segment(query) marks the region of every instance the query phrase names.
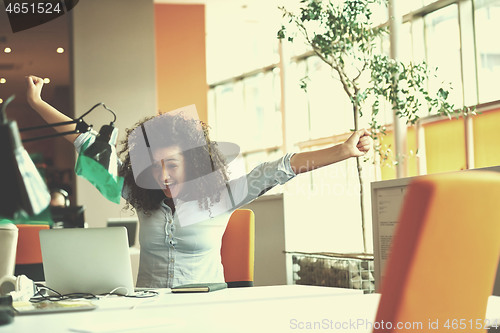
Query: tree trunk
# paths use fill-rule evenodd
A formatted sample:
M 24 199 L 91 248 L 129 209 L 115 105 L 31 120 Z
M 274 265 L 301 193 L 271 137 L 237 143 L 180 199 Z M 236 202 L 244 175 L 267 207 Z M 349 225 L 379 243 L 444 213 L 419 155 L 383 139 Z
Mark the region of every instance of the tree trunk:
M 360 202 L 361 224 L 362 233 L 363 247 L 363 252 L 367 254 L 367 249 L 365 229 L 365 225 L 364 202 L 364 184 L 362 176 L 362 170 L 361 157 L 356 157 L 356 162 L 358 175 L 359 185 L 360 186 L 359 191 Z M 359 130 L 359 106 L 355 103 L 353 103 L 354 130 L 357 131 Z

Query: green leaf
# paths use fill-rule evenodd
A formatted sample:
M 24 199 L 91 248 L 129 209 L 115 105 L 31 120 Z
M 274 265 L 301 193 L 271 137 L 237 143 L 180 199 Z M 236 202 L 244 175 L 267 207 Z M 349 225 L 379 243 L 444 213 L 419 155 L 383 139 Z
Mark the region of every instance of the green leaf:
M 280 30 L 277 33 L 277 38 L 280 39 L 284 39 L 285 37 L 285 35 L 286 27 L 282 25 Z

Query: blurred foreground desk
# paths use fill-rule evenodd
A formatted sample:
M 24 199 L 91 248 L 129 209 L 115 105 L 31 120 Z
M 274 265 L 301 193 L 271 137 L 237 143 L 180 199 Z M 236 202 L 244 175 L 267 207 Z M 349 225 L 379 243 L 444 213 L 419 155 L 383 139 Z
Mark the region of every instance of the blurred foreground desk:
M 329 331 L 334 332 L 371 332 L 371 324 L 374 320 L 379 300 L 379 294 L 362 295 L 359 291 L 348 289 L 290 285 L 286 286 L 256 287 L 229 289 L 209 293 L 193 294 L 171 294 L 169 290 L 161 290 L 160 297 L 145 299 L 136 299 L 111 297 L 97 301 L 98 309 L 84 312 L 71 312 L 51 314 L 17 316 L 12 324 L 0 327 L 0 333 L 23 332 L 170 332 L 293 332 Z M 500 297 L 491 297 L 488 308 L 487 318 L 500 318 Z

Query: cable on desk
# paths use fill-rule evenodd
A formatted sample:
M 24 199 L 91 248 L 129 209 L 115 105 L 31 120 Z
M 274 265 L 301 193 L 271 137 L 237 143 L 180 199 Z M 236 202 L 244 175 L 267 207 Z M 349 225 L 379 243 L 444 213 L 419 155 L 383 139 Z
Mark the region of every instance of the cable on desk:
M 85 299 L 97 299 L 96 295 L 89 293 L 76 293 L 62 294 L 55 290 L 49 287 L 39 284 L 35 284 L 37 291 L 34 296 L 30 298 L 30 302 L 34 303 L 38 303 L 44 301 L 59 301 L 84 298 Z M 42 292 L 47 290 L 52 292 L 56 295 L 43 295 Z
M 154 290 L 143 290 L 141 291 L 136 293 L 132 295 L 125 295 L 125 297 L 134 298 L 148 298 L 155 297 L 159 295 L 159 292 Z
M 115 288 L 109 292 L 104 294 L 98 295 L 102 297 L 102 298 L 106 298 L 113 295 L 118 296 L 123 296 L 123 294 L 119 294 L 114 292 L 120 289 L 125 289 L 128 295 L 128 288 L 121 286 Z
M 158 291 L 152 290 L 144 290 L 138 291 L 133 294 L 129 294 L 127 288 L 125 287 L 117 287 L 108 293 L 99 295 L 100 296 L 104 296 L 104 298 L 108 297 L 112 295 L 116 296 L 120 296 L 130 298 L 149 298 L 154 297 L 159 295 Z M 117 291 L 119 289 L 126 289 L 128 293 L 124 295 L 122 294 L 115 293 L 116 289 Z
M 99 295 L 95 295 L 91 293 L 78 293 L 62 294 L 55 290 L 49 287 L 35 283 L 37 291 L 34 296 L 30 298 L 30 302 L 34 303 L 38 303 L 44 301 L 59 301 L 77 299 L 98 299 L 100 295 L 104 298 L 114 295 L 119 296 L 131 298 L 149 298 L 158 296 L 160 294 L 154 290 L 144 290 L 140 292 L 133 294 L 128 294 L 124 295 L 116 293 L 116 290 L 121 289 L 126 287 L 118 287 L 107 293 Z M 43 291 L 49 290 L 56 295 L 43 295 Z

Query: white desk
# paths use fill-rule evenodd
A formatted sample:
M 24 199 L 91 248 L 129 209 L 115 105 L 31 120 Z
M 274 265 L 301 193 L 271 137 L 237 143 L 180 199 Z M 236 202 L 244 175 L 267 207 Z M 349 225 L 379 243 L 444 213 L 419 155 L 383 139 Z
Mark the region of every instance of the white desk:
M 108 298 L 97 302 L 99 309 L 90 311 L 18 316 L 11 325 L 0 327 L 0 333 L 23 332 L 71 332 L 70 329 L 86 328 L 90 325 L 103 328 L 107 325 L 122 332 L 121 325 L 125 327 L 135 326 L 137 328 L 126 332 L 280 332 L 312 331 L 361 332 L 372 332 L 368 323 L 374 321 L 379 300 L 379 294 L 362 295 L 358 291 L 347 289 L 291 285 L 287 286 L 260 287 L 227 289 L 211 293 L 197 294 L 173 294 L 164 289 L 159 297 L 147 299 Z M 491 297 L 488 307 L 487 318 L 500 318 L 500 297 Z M 350 330 L 334 329 L 335 325 L 349 325 Z M 307 325 L 318 325 L 317 330 L 305 329 Z M 159 325 L 151 328 L 152 323 Z M 142 327 L 137 327 L 140 322 Z

